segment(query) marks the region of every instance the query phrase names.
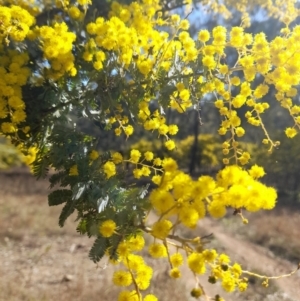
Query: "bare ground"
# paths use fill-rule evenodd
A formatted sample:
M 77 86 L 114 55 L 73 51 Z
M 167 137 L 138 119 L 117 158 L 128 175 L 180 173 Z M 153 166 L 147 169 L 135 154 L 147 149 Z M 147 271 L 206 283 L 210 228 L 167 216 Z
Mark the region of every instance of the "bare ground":
M 0 173 L 0 254 L 2 261 L 0 268 L 0 301 L 70 301 L 116 300 L 119 290 L 111 285 L 111 276 L 114 268 L 106 265 L 105 260 L 96 266 L 88 258 L 88 251 L 94 241 L 78 235 L 75 230 L 74 218 L 70 218 L 64 228 L 58 228 L 57 219 L 61 208 L 50 208 L 47 204 L 47 193 L 48 183 L 44 181 L 37 182 L 26 172 L 21 169 L 14 172 Z M 251 217 L 251 223 L 246 228 L 236 217 L 229 217 L 222 222 L 209 219 L 203 220 L 199 226 L 199 233 L 203 235 L 213 233 L 214 237 L 209 247 L 215 247 L 220 251 L 228 253 L 233 259 L 243 264 L 243 268 L 267 275 L 276 275 L 289 273 L 297 267 L 297 255 L 300 248 L 300 229 L 297 225 L 300 219 L 300 213 L 283 210 L 274 213 L 270 212 Z M 260 281 L 250 278 L 250 286 L 248 291 L 242 294 L 236 293 L 230 295 L 223 292 L 218 284 L 212 285 L 207 282 L 207 275 L 201 281 L 207 294 L 211 296 L 220 293 L 227 301 L 248 300 L 254 301 L 271 300 L 298 301 L 300 294 L 300 271 L 291 277 L 272 281 L 267 289 L 261 287 Z M 189 296 L 189 291 L 194 287 L 194 279 L 187 269 L 182 270 L 183 277 L 179 280 L 174 281 L 168 277 L 168 268 L 164 261 L 155 260 L 148 258 L 154 268 L 154 279 L 150 291 L 156 294 L 161 301 L 185 301 L 192 300 Z M 269 247 L 274 250 L 281 250 L 280 254 L 275 255 L 270 251 Z M 282 258 L 287 254 L 290 261 Z

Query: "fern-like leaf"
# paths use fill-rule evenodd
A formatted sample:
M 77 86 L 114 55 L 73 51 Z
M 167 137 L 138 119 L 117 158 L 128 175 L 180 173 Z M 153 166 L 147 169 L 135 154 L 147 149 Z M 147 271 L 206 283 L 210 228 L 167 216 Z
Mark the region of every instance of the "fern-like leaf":
M 56 185 L 60 183 L 64 178 L 66 174 L 66 172 L 65 171 L 61 171 L 57 173 L 52 175 L 49 179 L 50 184 L 50 188 L 52 188 Z
M 38 159 L 33 162 L 32 167 L 33 172 L 34 176 L 38 179 L 44 178 L 47 176 L 49 169 L 49 164 L 48 160 L 43 158 L 41 159 L 38 158 Z
M 107 239 L 103 237 L 98 237 L 95 241 L 89 253 L 89 258 L 95 263 L 100 261 L 105 254 L 105 253 L 107 246 Z
M 111 260 L 117 260 L 119 256 L 118 257 L 117 249 L 119 245 L 123 238 L 122 236 L 113 235 L 110 239 L 110 242 L 111 246 L 108 250 L 109 256 Z
M 58 190 L 51 192 L 48 196 L 48 202 L 49 206 L 54 206 L 59 205 L 71 200 L 72 196 L 72 191 L 65 189 L 61 189 L 63 190 Z
M 63 227 L 66 220 L 75 210 L 75 201 L 69 199 L 63 208 L 61 213 L 59 217 L 59 223 L 60 227 Z

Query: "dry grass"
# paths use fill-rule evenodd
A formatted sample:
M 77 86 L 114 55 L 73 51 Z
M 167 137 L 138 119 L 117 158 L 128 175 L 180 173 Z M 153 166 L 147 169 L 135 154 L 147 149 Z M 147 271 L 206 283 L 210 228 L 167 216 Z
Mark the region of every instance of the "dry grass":
M 298 208 L 288 208 L 280 207 L 271 211 L 262 212 L 258 212 L 254 214 L 248 214 L 249 222 L 248 226 L 237 222 L 234 218 L 230 217 L 223 220 L 223 223 L 231 232 L 257 244 L 265 247 L 272 251 L 277 256 L 287 259 L 296 264 L 300 263 L 300 239 L 299 241 L 300 233 L 300 229 L 299 225 L 300 217 L 300 204 Z
M 14 173 L 0 173 L 0 187 L 1 191 L 0 200 L 0 219 L 1 223 L 0 232 L 0 254 L 2 261 L 0 268 L 0 301 L 70 301 L 97 301 L 116 300 L 119 290 L 111 285 L 111 278 L 114 267 L 105 267 L 105 262 L 101 262 L 98 266 L 92 263 L 88 258 L 88 252 L 94 240 L 79 236 L 75 229 L 74 217 L 69 218 L 64 228 L 59 228 L 57 221 L 61 207 L 47 207 L 47 181 L 37 182 L 22 170 L 18 170 Z M 269 217 L 259 215 L 251 221 L 251 231 L 242 230 L 234 225 L 242 223 L 232 223 L 230 219 L 225 220 L 231 230 L 256 241 L 268 240 L 263 236 L 269 234 L 277 239 L 286 239 L 285 241 L 297 249 L 299 245 L 296 238 L 300 233 L 292 224 L 300 217 L 296 214 L 282 212 Z M 168 275 L 168 267 L 164 260 L 153 260 L 145 254 L 147 261 L 154 267 L 154 277 L 150 292 L 156 294 L 161 301 L 188 301 L 192 300 L 188 292 L 193 286 L 193 278 L 187 269 L 182 271 L 183 275 L 181 280 L 173 281 Z M 222 294 L 227 301 L 247 300 L 256 301 L 280 300 L 271 297 L 281 298 L 285 301 L 292 301 L 282 295 L 276 295 L 277 288 L 272 284 L 268 290 L 263 290 L 257 281 L 251 280 L 250 288 L 248 292 L 242 295 L 237 293 L 230 295 Z M 202 279 L 207 290 L 211 295 L 221 292 L 220 285 L 207 284 L 206 276 Z M 219 240 L 213 240 L 210 246 L 217 246 Z M 265 229 L 264 234 L 256 229 L 261 229 Z M 206 229 L 203 234 L 208 234 Z

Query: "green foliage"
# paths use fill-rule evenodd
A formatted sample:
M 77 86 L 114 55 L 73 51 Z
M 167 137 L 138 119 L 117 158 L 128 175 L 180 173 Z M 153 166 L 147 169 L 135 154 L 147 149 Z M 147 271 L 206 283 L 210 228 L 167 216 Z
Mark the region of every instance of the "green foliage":
M 48 196 L 48 202 L 49 206 L 54 206 L 62 204 L 66 202 L 70 199 L 71 199 L 72 193 L 70 190 L 64 189 L 60 189 L 62 190 L 58 190 L 51 192 Z
M 76 204 L 74 200 L 73 199 L 69 199 L 67 200 L 65 205 L 62 209 L 61 213 L 59 217 L 59 224 L 62 228 L 63 227 L 66 220 L 75 210 L 75 206 Z
M 99 261 L 104 255 L 104 251 L 107 249 L 111 258 L 116 260 L 118 256 L 116 251 L 119 244 L 124 238 L 137 232 L 136 226 L 143 223 L 146 213 L 150 208 L 148 201 L 145 197 L 147 191 L 147 187 L 143 188 L 125 189 L 116 187 L 113 189 L 107 186 L 108 190 L 104 187 L 103 189 L 108 193 L 103 197 L 103 190 L 102 190 L 90 183 L 88 189 L 95 192 L 89 192 L 88 199 L 91 204 L 91 208 L 87 208 L 86 204 L 77 205 L 79 222 L 77 229 L 79 233 L 83 234 L 87 233 L 89 237 L 96 236 L 97 238 L 90 252 L 89 257 L 95 262 Z M 117 224 L 119 228 L 118 235 L 114 235 L 108 239 L 101 236 L 98 229 L 101 222 L 108 219 L 114 220 Z M 62 210 L 66 212 L 64 216 L 65 218 L 72 211 L 74 200 L 72 204 L 70 200 L 70 205 L 67 204 Z M 75 199 L 80 199 L 85 192 L 82 186 L 76 189 Z M 91 198 L 93 194 L 96 198 Z M 84 207 L 88 210 L 83 210 Z M 105 247 L 101 246 L 103 243 Z
M 100 261 L 105 254 L 107 247 L 107 239 L 103 237 L 98 237 L 95 241 L 89 253 L 89 257 L 92 261 L 96 263 L 96 262 Z

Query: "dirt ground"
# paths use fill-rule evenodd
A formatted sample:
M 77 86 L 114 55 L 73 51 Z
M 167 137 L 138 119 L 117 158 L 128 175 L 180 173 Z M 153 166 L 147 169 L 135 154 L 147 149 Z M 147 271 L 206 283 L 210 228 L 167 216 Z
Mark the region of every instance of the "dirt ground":
M 119 290 L 111 285 L 111 277 L 114 268 L 106 265 L 105 260 L 96 265 L 88 259 L 88 252 L 94 240 L 79 235 L 75 230 L 74 216 L 69 219 L 64 228 L 60 228 L 57 222 L 61 207 L 48 207 L 47 203 L 48 181 L 35 181 L 26 170 L 16 170 L 8 172 L 0 173 L 0 255 L 2 259 L 0 266 L 0 301 L 95 301 L 117 300 Z M 295 269 L 300 258 L 300 229 L 299 225 L 300 217 L 300 211 L 277 210 L 273 212 L 261 213 L 248 217 L 251 223 L 245 227 L 238 218 L 230 216 L 222 221 L 216 221 L 206 218 L 199 225 L 199 235 L 213 234 L 213 238 L 209 246 L 217 248 L 221 252 L 227 252 L 232 258 L 242 264 L 244 269 L 267 275 L 278 275 L 288 273 Z M 222 291 L 219 285 L 208 284 L 206 275 L 201 281 L 207 294 L 211 296 L 219 293 L 228 301 L 246 300 L 257 301 L 298 301 L 300 294 L 300 271 L 291 277 L 272 281 L 267 289 L 261 287 L 261 281 L 250 278 L 250 286 L 248 291 L 242 294 L 237 293 L 227 294 Z M 186 301 L 193 300 L 189 295 L 189 291 L 193 288 L 194 280 L 187 268 L 182 271 L 183 277 L 179 280 L 173 280 L 169 278 L 167 265 L 164 260 L 147 259 L 154 269 L 154 276 L 153 283 L 149 292 L 157 295 L 161 301 Z

